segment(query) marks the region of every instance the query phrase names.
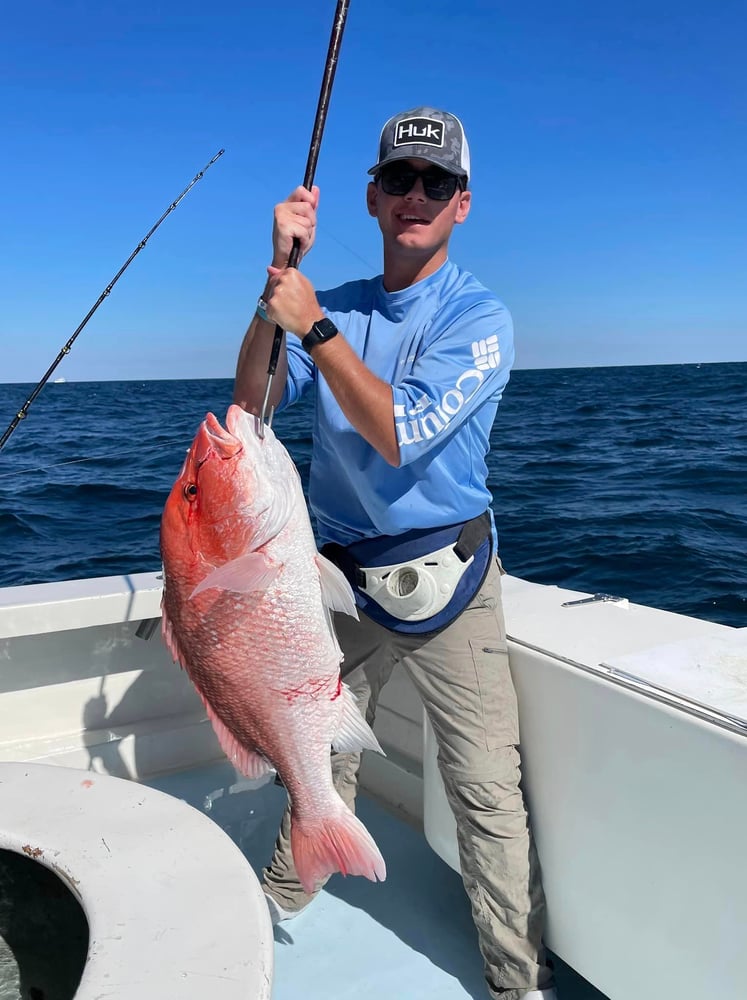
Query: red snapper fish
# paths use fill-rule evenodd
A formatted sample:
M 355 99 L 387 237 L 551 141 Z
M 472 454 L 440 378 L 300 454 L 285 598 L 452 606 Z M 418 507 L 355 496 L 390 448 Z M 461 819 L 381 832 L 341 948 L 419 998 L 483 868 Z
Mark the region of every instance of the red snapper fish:
M 164 569 L 162 634 L 175 660 L 184 667 L 200 695 L 223 750 L 239 771 L 256 779 L 277 769 L 291 800 L 291 847 L 299 879 L 307 892 L 333 871 L 385 880 L 385 863 L 372 837 L 333 788 L 329 748 L 339 751 L 382 750 L 340 675 L 341 654 L 328 608 L 357 616 L 352 590 L 342 573 L 317 551 L 298 472 L 287 451 L 268 426 L 260 439 L 255 418 L 237 405 L 229 406 L 225 430 L 211 412 L 201 424 L 165 506 L 161 526 L 161 547 Z

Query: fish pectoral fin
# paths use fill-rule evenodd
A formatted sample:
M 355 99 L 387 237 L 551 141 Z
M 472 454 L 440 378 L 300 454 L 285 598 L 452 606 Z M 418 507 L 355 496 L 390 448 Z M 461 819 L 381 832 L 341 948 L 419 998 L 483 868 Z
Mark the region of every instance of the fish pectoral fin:
M 317 554 L 315 560 L 319 571 L 323 602 L 332 610 L 344 613 L 358 619 L 358 614 L 352 589 L 347 579 L 339 568 L 321 554 Z
M 276 537 L 288 523 L 293 513 L 297 492 L 292 488 L 293 480 L 288 481 L 283 475 L 283 471 L 279 469 L 273 493 L 272 502 L 263 513 L 263 518 L 252 541 L 252 549 L 258 549 Z M 294 465 L 293 469 L 298 477 L 298 475 Z M 286 460 L 291 461 L 286 453 Z
M 271 564 L 266 556 L 258 552 L 250 552 L 212 570 L 195 588 L 190 595 L 190 599 L 205 590 L 215 588 L 242 593 L 248 593 L 265 590 L 274 580 L 282 568 L 282 563 Z
M 332 742 L 332 749 L 337 752 L 356 752 L 366 748 L 384 754 L 373 731 L 363 716 L 354 695 L 348 686 L 343 683 L 342 688 L 342 697 L 343 709 L 339 725 Z

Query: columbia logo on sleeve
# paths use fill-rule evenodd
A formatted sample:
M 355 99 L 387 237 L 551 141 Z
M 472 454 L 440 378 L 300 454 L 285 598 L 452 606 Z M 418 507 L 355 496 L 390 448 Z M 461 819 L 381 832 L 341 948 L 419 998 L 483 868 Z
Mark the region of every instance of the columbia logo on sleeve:
M 485 377 L 477 367 L 463 372 L 456 380 L 455 385 L 446 391 L 438 402 L 430 400 L 427 396 L 422 396 L 408 412 L 404 405 L 395 403 L 393 409 L 399 445 L 401 446 L 431 439 L 447 428 L 453 419 L 473 397 L 484 381 Z
M 446 390 L 437 401 L 424 392 L 409 408 L 399 402 L 394 404 L 394 418 L 400 447 L 433 438 L 446 429 L 454 418 L 471 400 L 485 381 L 486 373 L 499 368 L 501 357 L 498 335 L 494 334 L 472 342 L 471 349 L 474 367 L 463 371 L 457 378 L 453 387 Z
M 497 334 L 474 342 L 471 345 L 475 366 L 482 371 L 498 368 L 500 363 L 500 351 Z

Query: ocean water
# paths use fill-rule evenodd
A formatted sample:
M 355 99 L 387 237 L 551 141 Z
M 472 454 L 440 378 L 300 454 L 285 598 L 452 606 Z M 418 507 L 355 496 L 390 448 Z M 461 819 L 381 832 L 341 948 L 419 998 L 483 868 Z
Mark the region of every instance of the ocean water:
M 735 626 L 747 626 L 747 363 L 515 371 L 504 396 L 492 434 L 489 467 L 501 557 L 508 572 L 533 581 L 624 596 L 632 601 Z M 154 570 L 159 568 L 158 533 L 162 507 L 197 427 L 208 409 L 222 418 L 230 401 L 232 382 L 216 380 L 68 383 L 47 385 L 0 454 L 0 586 Z M 306 402 L 276 417 L 273 426 L 290 451 L 306 483 L 309 471 L 311 411 Z M 28 397 L 33 385 L 0 384 L 0 432 L 7 426 Z

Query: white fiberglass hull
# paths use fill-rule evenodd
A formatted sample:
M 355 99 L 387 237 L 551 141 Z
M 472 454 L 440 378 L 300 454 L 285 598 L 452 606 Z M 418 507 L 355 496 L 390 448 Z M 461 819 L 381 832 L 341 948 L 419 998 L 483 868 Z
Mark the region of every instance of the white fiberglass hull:
M 747 694 L 747 632 L 626 604 L 561 607 L 580 595 L 507 578 L 505 598 L 511 666 L 519 700 L 524 781 L 540 857 L 548 906 L 547 945 L 612 1000 L 699 1000 L 704 996 L 734 999 L 744 995 L 743 951 L 747 932 L 747 866 L 743 863 L 747 812 L 747 722 L 732 716 L 743 711 Z M 426 727 L 425 772 L 425 835 L 435 850 L 457 870 L 459 866 L 454 824 L 436 768 L 434 734 Z M 679 681 L 679 695 L 660 686 Z

